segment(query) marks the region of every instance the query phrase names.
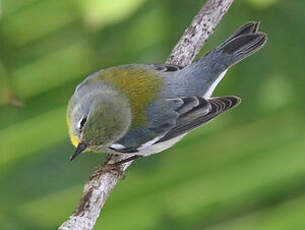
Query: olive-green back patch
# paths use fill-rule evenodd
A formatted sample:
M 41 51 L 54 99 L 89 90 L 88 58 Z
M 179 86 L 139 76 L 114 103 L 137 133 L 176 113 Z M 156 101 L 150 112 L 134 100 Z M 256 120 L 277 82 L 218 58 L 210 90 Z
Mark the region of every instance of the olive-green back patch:
M 119 89 L 126 96 L 129 101 L 131 108 L 133 118 L 132 127 L 136 127 L 141 125 L 147 120 L 147 116 L 144 112 L 147 107 L 157 96 L 161 89 L 163 83 L 163 79 L 154 73 L 154 72 L 137 67 L 129 67 L 131 66 L 123 68 L 113 68 L 106 70 L 92 80 L 102 79 L 103 81 L 112 85 Z

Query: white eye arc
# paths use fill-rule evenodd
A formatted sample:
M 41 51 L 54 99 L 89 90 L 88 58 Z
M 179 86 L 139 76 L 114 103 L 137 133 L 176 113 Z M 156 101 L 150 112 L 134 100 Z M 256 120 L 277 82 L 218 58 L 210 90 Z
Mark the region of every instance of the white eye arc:
M 87 117 L 82 117 L 78 123 L 77 127 L 80 131 L 82 129 L 85 124 L 87 120 Z

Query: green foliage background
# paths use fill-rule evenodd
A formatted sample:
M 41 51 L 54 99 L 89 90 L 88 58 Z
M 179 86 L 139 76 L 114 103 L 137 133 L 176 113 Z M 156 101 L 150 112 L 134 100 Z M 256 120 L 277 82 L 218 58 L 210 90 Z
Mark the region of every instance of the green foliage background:
M 305 230 L 305 120 L 304 111 L 305 5 L 305 0 L 236 0 L 230 11 L 224 18 L 202 53 L 214 47 L 240 25 L 250 20 L 261 20 L 263 30 L 269 34 L 269 41 L 265 48 L 239 65 L 232 68 L 216 91 L 215 95 L 238 95 L 244 100 L 240 106 L 204 127 L 193 132 L 173 148 L 161 154 L 140 160 L 130 168 L 127 178 L 116 187 L 105 207 L 95 229 L 151 229 L 266 230 Z M 69 141 L 65 121 L 66 105 L 77 84 L 89 74 L 101 68 L 128 63 L 163 63 L 172 48 L 203 3 L 202 0 L 8 0 L 2 0 L 0 24 L 0 230 L 42 230 L 55 229 L 70 215 L 79 200 L 83 185 L 92 171 L 103 159 L 104 155 L 92 154 L 83 155 L 71 164 L 67 159 L 74 149 Z M 22 103 L 23 107 L 11 106 Z

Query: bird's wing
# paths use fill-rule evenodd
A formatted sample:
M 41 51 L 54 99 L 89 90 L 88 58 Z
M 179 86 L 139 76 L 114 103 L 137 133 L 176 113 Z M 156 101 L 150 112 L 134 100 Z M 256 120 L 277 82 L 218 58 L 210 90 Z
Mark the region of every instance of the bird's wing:
M 116 152 L 129 153 L 134 153 L 153 145 L 166 135 L 170 130 L 176 126 L 180 115 L 187 113 L 200 104 L 198 97 L 187 97 L 189 98 L 164 99 L 158 100 L 154 102 L 146 113 L 150 115 L 148 121 L 144 124 L 139 127 L 131 127 L 127 133 L 119 140 L 109 147 Z
M 206 123 L 214 118 L 219 115 L 237 105 L 240 103 L 240 98 L 233 96 L 227 96 L 223 97 L 212 98 L 207 100 L 201 97 L 196 97 L 199 103 L 194 107 L 190 110 L 188 109 L 191 102 L 190 98 L 181 98 L 185 103 L 180 108 L 176 109 L 179 114 L 179 118 L 178 118 L 175 126 L 164 136 L 160 139 L 157 143 L 163 142 L 181 135 L 186 133 Z
M 159 99 L 150 104 L 144 113 L 146 120 L 139 125 L 135 125 L 130 127 L 126 134 L 117 141 L 117 142 L 110 146 L 110 150 L 111 149 L 117 152 L 128 153 L 134 153 L 139 151 L 147 147 L 152 145 L 165 135 L 172 128 L 176 125 L 176 122 L 179 115 L 174 108 L 178 108 L 181 102 L 177 100 L 169 101 L 163 99 Z
M 171 139 L 186 133 L 194 129 L 211 120 L 222 113 L 236 105 L 241 101 L 238 97 L 232 96 L 213 98 L 207 100 L 201 97 L 190 97 L 171 99 L 167 100 L 169 107 L 172 109 L 167 111 L 166 115 L 159 115 L 155 117 L 155 123 L 151 122 L 150 125 L 143 127 L 131 129 L 127 134 L 116 143 L 110 147 L 113 150 L 124 153 L 134 153 L 158 143 L 164 142 Z M 160 111 L 165 111 L 160 108 L 159 108 Z

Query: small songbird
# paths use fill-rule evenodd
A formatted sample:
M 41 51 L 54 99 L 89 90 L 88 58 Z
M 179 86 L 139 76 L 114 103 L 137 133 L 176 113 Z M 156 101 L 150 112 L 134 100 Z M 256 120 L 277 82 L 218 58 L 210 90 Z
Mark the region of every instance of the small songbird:
M 249 22 L 238 29 L 223 43 L 191 65 L 184 67 L 166 64 L 132 64 L 103 69 L 91 75 L 78 85 L 69 103 L 67 114 L 67 121 L 72 144 L 78 148 L 70 159 L 72 160 L 85 150 L 115 154 L 134 154 L 138 156 L 145 156 L 160 152 L 171 147 L 190 131 L 204 124 L 240 103 L 240 98 L 235 96 L 211 97 L 215 88 L 224 76 L 229 68 L 262 48 L 266 42 L 267 38 L 266 34 L 258 31 L 259 27 L 259 22 Z

